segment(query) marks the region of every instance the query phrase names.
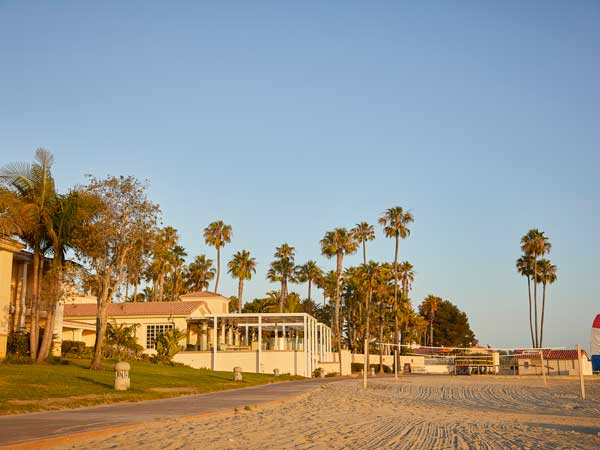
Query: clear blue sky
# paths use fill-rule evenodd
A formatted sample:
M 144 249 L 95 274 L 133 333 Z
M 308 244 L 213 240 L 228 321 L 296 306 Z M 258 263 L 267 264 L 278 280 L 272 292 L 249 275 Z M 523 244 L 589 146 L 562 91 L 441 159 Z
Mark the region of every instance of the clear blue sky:
M 235 250 L 248 249 L 258 258 L 258 274 L 247 284 L 246 297 L 256 297 L 275 287 L 264 279 L 275 246 L 285 241 L 296 247 L 299 263 L 313 257 L 327 270 L 335 265 L 320 256 L 319 241 L 326 230 L 367 220 L 373 224 L 386 208 L 398 205 L 413 211 L 416 219 L 410 238 L 400 244 L 400 258 L 411 260 L 417 271 L 412 298 L 416 306 L 429 292 L 450 300 L 467 312 L 480 343 L 501 346 L 528 345 L 526 281 L 515 273 L 514 262 L 519 255 L 519 238 L 532 226 L 544 230 L 553 242 L 552 261 L 559 266 L 559 282 L 548 291 L 547 345 L 588 344 L 593 315 L 600 312 L 598 273 L 600 205 L 600 3 L 595 1 L 485 2 L 285 2 L 145 2 L 120 2 L 1 2 L 0 16 L 0 162 L 30 160 L 36 147 L 48 147 L 56 156 L 55 175 L 62 189 L 84 181 L 83 174 L 132 174 L 151 183 L 151 197 L 162 206 L 165 223 L 177 228 L 190 255 L 215 252 L 203 244 L 202 228 L 217 218 L 233 225 L 234 239 L 224 250 L 225 261 Z M 369 258 L 389 261 L 393 256 L 392 241 L 384 239 L 379 228 L 377 238 L 368 248 Z M 222 292 L 235 295 L 236 283 L 225 275 Z M 359 264 L 359 255 L 348 258 L 345 264 Z

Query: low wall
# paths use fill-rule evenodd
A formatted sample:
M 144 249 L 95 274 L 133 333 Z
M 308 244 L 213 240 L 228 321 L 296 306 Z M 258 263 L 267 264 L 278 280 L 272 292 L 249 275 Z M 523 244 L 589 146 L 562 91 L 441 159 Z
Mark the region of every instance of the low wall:
M 320 361 L 318 365 L 324 369 L 326 374 L 329 373 L 340 373 L 339 353 L 335 352 L 328 355 L 333 361 L 321 362 Z M 351 366 L 353 354 L 351 354 L 349 350 L 342 350 L 341 353 L 342 362 L 341 367 L 341 375 L 346 376 L 351 375 Z
M 243 372 L 260 373 L 268 373 L 272 374 L 274 369 L 278 369 L 281 374 L 287 373 L 293 375 L 305 376 L 306 357 L 304 352 L 296 351 L 264 351 L 260 352 L 260 365 L 259 367 L 258 351 L 217 351 L 215 357 L 215 365 L 213 369 L 212 361 L 213 356 L 212 352 L 184 351 L 176 354 L 173 359 L 176 362 L 184 364 L 194 368 L 205 368 L 212 369 L 219 371 L 233 371 L 233 367 L 241 367 Z
M 399 371 L 403 371 L 406 364 L 410 364 L 411 370 L 412 371 L 416 368 L 421 368 L 425 366 L 424 357 L 420 356 L 400 356 Z M 393 369 L 394 365 L 394 355 L 383 355 L 383 364 Z M 377 354 L 369 354 L 369 365 L 380 365 L 380 356 Z M 352 354 L 352 363 L 364 364 L 364 354 Z

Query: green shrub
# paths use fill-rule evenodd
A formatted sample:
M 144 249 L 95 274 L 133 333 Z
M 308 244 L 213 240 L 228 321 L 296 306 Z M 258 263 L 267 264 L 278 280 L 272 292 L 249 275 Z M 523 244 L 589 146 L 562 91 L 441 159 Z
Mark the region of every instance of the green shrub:
M 174 328 L 166 331 L 158 335 L 155 342 L 157 352 L 154 356 L 153 361 L 157 363 L 169 363 L 172 359 L 183 347 L 178 342 L 185 337 L 185 333 L 178 329 Z
M 323 370 L 322 368 L 318 368 L 314 370 L 313 371 L 312 376 L 315 378 L 320 378 L 323 372 Z
M 339 374 L 336 372 L 330 372 L 325 375 L 325 378 L 333 377 L 337 377 Z
M 2 363 L 11 364 L 33 364 L 34 361 L 28 356 L 27 355 L 23 355 L 11 353 L 8 353 L 2 361 Z
M 29 347 L 29 334 L 27 333 L 16 332 L 10 334 L 7 338 L 7 352 L 14 355 L 21 356 L 26 356 L 30 354 Z
M 62 341 L 61 352 L 62 356 L 73 355 L 71 356 L 81 357 L 86 349 L 85 342 L 79 341 L 66 340 Z

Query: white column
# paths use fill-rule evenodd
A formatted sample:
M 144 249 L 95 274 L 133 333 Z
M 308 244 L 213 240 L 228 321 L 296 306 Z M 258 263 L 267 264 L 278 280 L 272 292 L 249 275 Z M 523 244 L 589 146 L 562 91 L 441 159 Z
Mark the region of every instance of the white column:
M 262 318 L 259 314 L 258 319 L 258 343 L 257 364 L 257 373 L 261 373 L 261 365 L 262 343 Z
M 219 341 L 220 344 L 225 344 L 225 320 L 222 320 L 222 324 L 220 336 Z
M 286 333 L 286 329 L 285 325 L 282 325 L 282 340 L 283 344 L 282 346 L 282 350 L 287 350 L 287 342 Z
M 311 375 L 309 371 L 309 362 L 307 340 L 308 342 L 307 318 L 305 315 L 303 318 L 303 350 L 305 358 L 305 375 L 306 377 L 310 377 Z
M 246 325 L 245 328 L 245 344 L 246 346 L 250 346 L 249 337 L 248 325 Z
M 212 370 L 216 370 L 217 358 L 218 335 L 218 326 L 217 317 L 216 314 L 213 320 L 213 341 L 212 362 Z

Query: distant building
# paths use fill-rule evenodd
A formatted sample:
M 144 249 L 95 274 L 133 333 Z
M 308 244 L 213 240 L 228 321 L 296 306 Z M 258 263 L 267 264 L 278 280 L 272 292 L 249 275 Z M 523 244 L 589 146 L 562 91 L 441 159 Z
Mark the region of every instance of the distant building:
M 544 369 L 547 375 L 579 375 L 579 366 L 577 350 L 548 350 L 543 350 L 543 363 Z M 516 351 L 514 357 L 518 363 L 518 375 L 541 375 L 542 365 L 541 356 L 539 351 L 525 350 Z M 584 375 L 592 375 L 592 367 L 590 358 L 584 350 L 581 351 L 582 359 L 582 367 Z

